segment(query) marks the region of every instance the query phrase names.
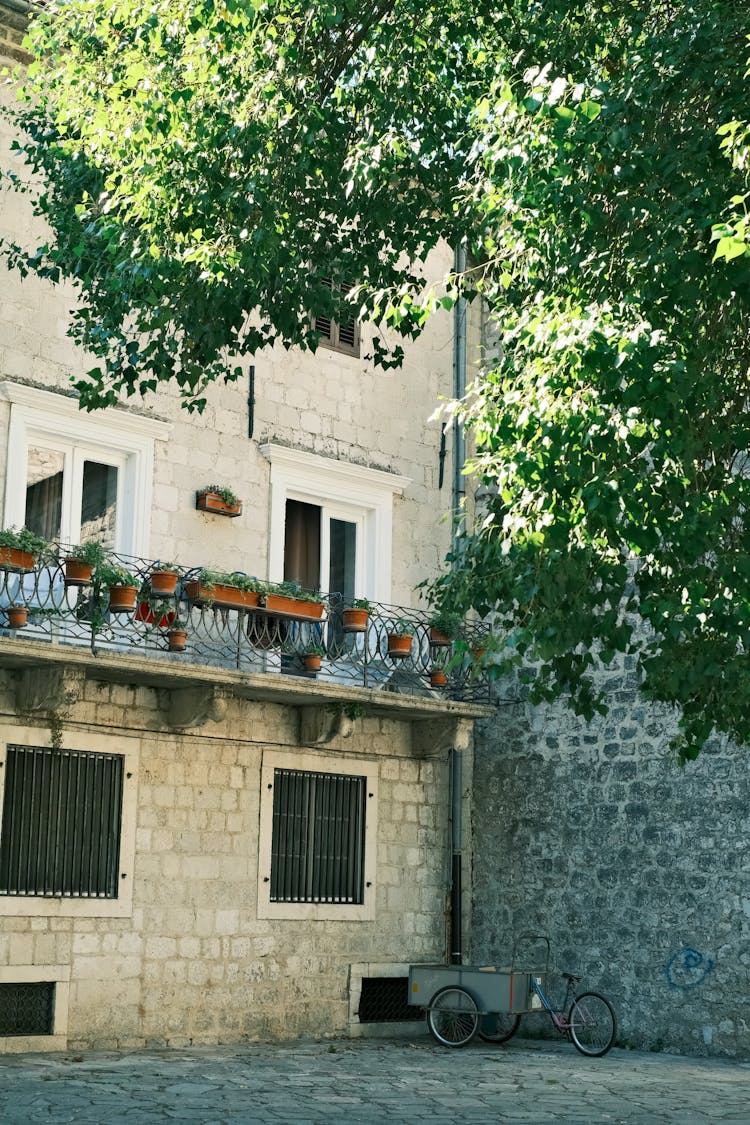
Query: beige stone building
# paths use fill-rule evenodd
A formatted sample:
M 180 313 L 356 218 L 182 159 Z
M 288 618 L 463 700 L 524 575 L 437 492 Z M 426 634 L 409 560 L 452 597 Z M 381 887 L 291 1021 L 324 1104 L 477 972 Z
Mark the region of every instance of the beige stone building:
M 439 398 L 453 395 L 456 353 L 454 316 L 438 316 L 395 375 L 376 372 L 365 359 L 367 337 L 321 347 L 315 356 L 273 351 L 249 359 L 243 380 L 213 389 L 202 417 L 188 415 L 168 390 L 92 416 L 80 413 L 68 387 L 88 365 L 65 335 L 74 293 L 0 273 L 0 527 L 25 526 L 64 546 L 96 538 L 136 576 L 136 608 L 117 612 L 101 581 L 72 584 L 61 557 L 2 561 L 0 593 L 0 1050 L 178 1044 L 375 1031 L 403 1010 L 405 965 L 449 956 L 449 903 L 462 900 L 450 873 L 466 832 L 452 814 L 451 784 L 469 792 L 472 718 L 487 713 L 485 687 L 468 653 L 443 686 L 432 686 L 430 670 L 445 661 L 414 587 L 436 573 L 449 545 L 455 492 L 452 442 L 430 418 Z M 217 590 L 207 600 L 194 585 L 204 568 L 326 591 L 314 604 L 233 608 Z M 0 233 L 30 243 L 40 234 L 24 198 L 0 196 Z M 0 49 L 5 61 L 19 59 L 26 4 L 0 0 Z M 238 518 L 196 506 L 201 489 L 216 483 L 232 488 L 243 504 Z M 174 593 L 157 597 L 149 571 L 155 560 L 176 561 L 182 574 Z M 342 610 L 361 597 L 372 603 L 365 630 L 349 628 Z M 406 657 L 388 655 L 388 634 L 409 632 Z M 438 280 L 452 264 L 448 249 L 429 264 Z M 188 631 L 184 648 L 170 634 L 179 616 Z M 10 606 L 26 608 L 25 624 L 12 628 Z M 0 158 L 5 168 L 14 158 L 3 133 Z M 319 670 L 306 668 L 305 656 L 319 656 Z

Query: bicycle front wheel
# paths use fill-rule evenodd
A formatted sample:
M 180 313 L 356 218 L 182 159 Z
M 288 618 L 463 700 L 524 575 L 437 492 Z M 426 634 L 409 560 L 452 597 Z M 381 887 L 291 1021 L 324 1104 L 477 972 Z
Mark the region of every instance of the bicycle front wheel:
M 507 1042 L 516 1032 L 519 1026 L 521 1017 L 510 1013 L 501 1012 L 497 1013 L 488 1013 L 480 1018 L 478 1033 L 480 1039 L 489 1042 L 501 1044 Z
M 591 992 L 577 996 L 571 1007 L 568 1019 L 570 1036 L 574 1045 L 582 1054 L 592 1057 L 600 1057 L 607 1053 L 614 1044 L 617 1033 L 617 1027 L 615 1013 L 609 1001 L 599 994 Z
M 441 1044 L 452 1047 L 464 1047 L 475 1035 L 479 1023 L 478 1008 L 472 996 L 461 988 L 447 987 L 437 992 L 431 1001 L 427 1014 L 427 1025 L 432 1036 Z

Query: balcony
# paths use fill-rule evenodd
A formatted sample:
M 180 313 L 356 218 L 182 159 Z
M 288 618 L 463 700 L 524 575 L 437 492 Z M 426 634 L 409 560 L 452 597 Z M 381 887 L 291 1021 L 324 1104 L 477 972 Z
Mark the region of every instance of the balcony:
M 36 662 L 61 664 L 66 658 L 110 679 L 132 679 L 157 686 L 206 682 L 253 682 L 255 697 L 304 701 L 361 698 L 364 688 L 370 703 L 374 692 L 389 709 L 400 710 L 408 701 L 424 700 L 423 712 L 453 710 L 457 704 L 479 705 L 479 713 L 489 701 L 489 684 L 485 662 L 488 631 L 482 624 L 465 624 L 450 638 L 436 633 L 426 612 L 373 602 L 361 621 L 354 622 L 340 594 L 327 594 L 311 603 L 288 597 L 279 601 L 264 591 L 239 599 L 219 585 L 206 589 L 200 568 L 181 570 L 173 593 L 155 593 L 154 562 L 125 556 L 114 558 L 135 577 L 135 605 L 117 610 L 115 598 L 99 578 L 73 580 L 64 563 L 66 551 L 60 548 L 56 560 L 26 570 L 19 567 L 0 570 L 0 665 L 23 667 Z M 260 689 L 261 677 L 267 679 L 267 690 Z

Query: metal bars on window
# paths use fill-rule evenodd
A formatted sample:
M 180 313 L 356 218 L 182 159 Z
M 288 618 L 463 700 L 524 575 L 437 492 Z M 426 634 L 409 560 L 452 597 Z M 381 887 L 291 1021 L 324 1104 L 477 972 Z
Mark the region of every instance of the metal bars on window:
M 2 823 L 0 834 L 0 895 L 118 898 L 118 886 L 124 757 L 116 755 L 32 747 L 9 746 L 7 754 Z
M 5 1037 L 43 1035 L 52 1035 L 54 1020 L 55 982 L 35 982 L 31 983 L 0 983 L 0 1036 Z
M 275 769 L 274 777 L 273 823 L 270 900 L 274 902 L 297 902 L 363 904 L 364 898 L 366 777 L 291 770 Z

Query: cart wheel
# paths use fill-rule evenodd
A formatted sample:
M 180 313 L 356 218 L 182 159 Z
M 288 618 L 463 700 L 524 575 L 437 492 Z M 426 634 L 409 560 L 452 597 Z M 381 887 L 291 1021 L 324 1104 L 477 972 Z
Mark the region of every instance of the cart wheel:
M 452 1047 L 462 1047 L 469 1043 L 475 1034 L 479 1023 L 478 1008 L 472 996 L 462 988 L 448 987 L 437 992 L 432 999 L 427 1012 L 427 1025 L 432 1036 L 441 1044 Z
M 478 1030 L 479 1038 L 485 1041 L 499 1044 L 508 1041 L 516 1032 L 520 1024 L 521 1016 L 503 1012 L 489 1013 L 481 1017 Z

